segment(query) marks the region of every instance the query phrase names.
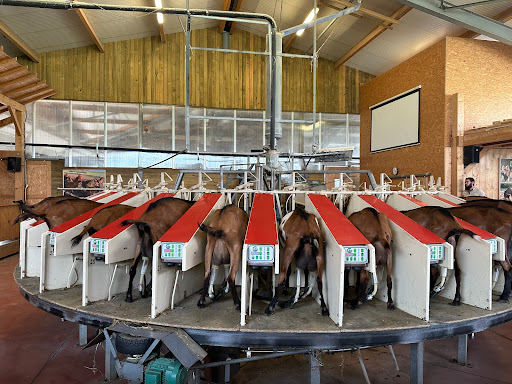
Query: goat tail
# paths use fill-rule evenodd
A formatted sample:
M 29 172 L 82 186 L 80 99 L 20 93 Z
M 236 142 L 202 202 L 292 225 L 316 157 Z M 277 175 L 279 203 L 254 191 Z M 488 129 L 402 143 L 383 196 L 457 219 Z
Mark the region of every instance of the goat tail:
M 461 227 L 462 228 L 456 228 L 451 230 L 445 238 L 445 240 L 446 240 L 452 236 L 456 236 L 458 238 L 460 235 L 465 234 L 475 239 L 481 239 L 481 237 L 472 231 Z
M 78 245 L 81 242 L 84 232 L 83 232 L 78 235 L 72 238 L 71 241 L 71 246 L 74 247 Z
M 212 228 L 202 223 L 200 225 L 198 222 L 199 229 L 216 238 L 222 238 L 224 235 L 224 231 L 222 230 L 215 230 Z
M 137 220 L 125 220 L 121 222 L 122 227 L 123 226 L 126 226 L 137 223 Z
M 21 204 L 19 205 L 24 204 L 24 201 L 22 200 L 17 200 L 12 202 L 14 203 L 12 204 Z

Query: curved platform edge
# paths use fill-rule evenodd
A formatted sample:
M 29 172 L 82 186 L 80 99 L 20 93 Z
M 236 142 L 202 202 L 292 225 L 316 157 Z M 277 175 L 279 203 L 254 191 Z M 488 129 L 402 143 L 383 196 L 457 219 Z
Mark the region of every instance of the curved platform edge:
M 182 328 L 197 344 L 223 347 L 280 348 L 306 348 L 330 350 L 363 347 L 374 347 L 395 344 L 409 344 L 480 332 L 492 327 L 500 325 L 512 320 L 512 310 L 478 318 L 452 323 L 430 323 L 427 327 L 366 332 L 314 333 L 273 332 L 269 333 L 256 332 L 194 329 L 195 328 Z M 19 286 L 20 292 L 29 303 L 49 313 L 65 320 L 99 328 L 106 328 L 114 324 L 118 319 L 95 315 L 72 309 L 47 301 Z M 143 323 L 132 322 L 126 325 L 162 328 L 161 324 Z

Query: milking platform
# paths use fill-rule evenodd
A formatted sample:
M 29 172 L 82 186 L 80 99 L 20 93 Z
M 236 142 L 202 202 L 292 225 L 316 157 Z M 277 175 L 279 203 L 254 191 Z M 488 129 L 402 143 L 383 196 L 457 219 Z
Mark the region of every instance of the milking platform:
M 124 302 L 124 294 L 118 295 L 110 301 L 99 301 L 83 307 L 81 301 L 82 287 L 78 286 L 68 289 L 39 292 L 39 278 L 20 279 L 19 265 L 13 274 L 23 296 L 33 305 L 65 320 L 101 328 L 109 327 L 114 324 L 123 323 L 135 328 L 142 327 L 146 329 L 182 329 L 199 345 L 242 348 L 297 349 L 337 351 L 396 344 L 411 344 L 411 383 L 423 383 L 423 345 L 425 341 L 459 336 L 458 360 L 462 365 L 466 362 L 467 336 L 512 320 L 512 304 L 493 301 L 492 310 L 485 310 L 463 304 L 457 307 L 451 306 L 448 299 L 438 296 L 431 299 L 430 321 L 426 322 L 397 309 L 391 311 L 386 309 L 386 303 L 376 299 L 363 303 L 359 309 L 352 311 L 346 303 L 344 325 L 340 328 L 328 317 L 321 317 L 319 304 L 310 297 L 300 301 L 290 310 L 277 308 L 272 316 L 264 316 L 265 302 L 254 299 L 253 311 L 245 327 L 240 326 L 240 314 L 234 307 L 230 294 L 215 302 L 207 301 L 207 308 L 201 309 L 196 306 L 199 294 L 191 295 L 172 310 L 165 311 L 153 320 L 150 315 L 150 298 L 142 299 L 134 292 L 134 303 Z M 310 382 L 320 383 L 319 369 L 314 370 L 315 360 L 310 358 L 311 368 Z M 493 295 L 493 300 L 497 299 L 498 295 Z

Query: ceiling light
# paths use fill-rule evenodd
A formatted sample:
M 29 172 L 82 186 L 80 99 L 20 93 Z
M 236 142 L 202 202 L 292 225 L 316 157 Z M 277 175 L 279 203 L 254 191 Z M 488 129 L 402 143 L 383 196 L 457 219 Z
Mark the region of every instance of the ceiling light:
M 304 24 L 308 23 L 312 21 L 314 17 L 314 11 L 313 8 L 305 19 L 303 23 Z M 304 32 L 305 29 L 302 29 L 296 32 L 297 36 L 301 36 Z M 319 9 L 317 6 L 315 14 L 316 13 L 318 13 Z
M 159 12 L 157 12 L 157 20 L 159 24 L 163 24 L 163 14 Z M 162 8 L 162 0 L 155 0 L 155 7 L 158 8 Z

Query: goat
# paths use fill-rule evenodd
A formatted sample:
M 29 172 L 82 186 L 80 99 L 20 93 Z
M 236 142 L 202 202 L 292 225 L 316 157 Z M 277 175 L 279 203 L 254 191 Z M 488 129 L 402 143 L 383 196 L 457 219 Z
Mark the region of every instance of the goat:
M 358 212 L 351 214 L 348 218 L 352 223 L 366 238 L 375 248 L 376 266 L 382 265 L 386 267 L 387 273 L 387 308 L 391 310 L 395 309 L 391 294 L 392 288 L 392 280 L 391 276 L 392 264 L 392 254 L 391 245 L 392 235 L 387 216 L 383 213 L 379 212 L 373 208 L 366 208 Z M 360 273 L 361 282 L 357 291 L 357 297 L 355 301 L 351 306 L 356 309 L 365 299 L 369 278 L 368 270 L 362 269 Z
M 139 235 L 134 261 L 131 266 L 129 283 L 125 301 L 132 302 L 132 286 L 138 264 L 141 258 L 143 259 L 143 271 L 147 268 L 147 264 L 153 257 L 153 246 L 181 216 L 192 206 L 193 202 L 171 197 L 167 197 L 158 200 L 151 203 L 143 214 L 137 219 L 129 220 L 125 220 L 120 224 L 124 226 L 134 224 L 137 228 Z M 145 288 L 139 287 L 142 298 L 148 295 Z
M 67 221 L 102 205 L 101 203 L 83 199 L 74 199 L 70 200 L 61 200 L 50 206 L 44 210 L 34 210 L 31 208 L 26 207 L 26 211 L 32 215 L 36 219 L 40 219 L 45 221 L 50 229 L 51 229 Z
M 22 212 L 14 219 L 13 224 L 14 225 L 22 221 L 32 218 L 38 218 L 40 214 L 44 213 L 48 209 L 55 204 L 61 201 L 68 200 L 77 200 L 78 198 L 71 196 L 57 196 L 53 197 L 47 197 L 35 204 L 31 205 L 27 205 L 21 200 L 12 202 L 14 203 L 18 203 L 20 208 Z M 28 212 L 29 209 L 33 213 Z
M 451 304 L 458 307 L 461 303 L 460 288 L 461 278 L 461 271 L 458 265 L 457 259 L 457 245 L 461 235 L 465 234 L 474 238 L 481 238 L 473 232 L 467 229 L 463 228 L 447 208 L 432 206 L 423 207 L 403 212 L 401 212 L 407 216 L 444 240 L 453 246 L 454 252 L 454 272 L 456 284 L 455 296 Z M 431 285 L 434 285 L 439 274 L 437 267 L 434 271 L 431 267 L 432 277 Z M 433 297 L 438 291 L 432 293 Z
M 461 207 L 485 206 L 490 207 L 499 208 L 504 210 L 512 214 L 512 202 L 504 200 L 498 200 L 487 198 L 480 197 L 477 199 L 473 199 L 466 202 L 461 205 Z
M 240 310 L 240 299 L 237 293 L 235 283 L 235 278 L 240 264 L 242 253 L 242 249 L 249 218 L 246 212 L 235 205 L 229 205 L 215 211 L 210 225 L 200 224 L 198 228 L 207 233 L 207 243 L 205 251 L 205 275 L 203 287 L 200 298 L 197 304 L 199 308 L 205 308 L 205 297 L 207 292 L 212 300 L 216 298 L 214 294 L 213 285 L 217 269 L 223 264 L 225 269 L 229 264 L 229 271 L 223 284 L 223 288 L 228 286 L 231 291 L 234 304 L 237 310 Z M 228 293 L 226 289 L 224 293 Z
M 304 271 L 306 276 L 309 271 L 317 271 L 317 287 L 320 294 L 320 304 L 323 317 L 329 315 L 329 313 L 323 297 L 322 280 L 322 276 L 324 267 L 324 251 L 323 238 L 317 220 L 315 216 L 306 212 L 301 206 L 297 206 L 295 210 L 289 213 L 284 217 L 279 227 L 280 235 L 284 241 L 284 254 L 281 260 L 280 271 L 280 277 L 278 286 L 273 297 L 265 311 L 265 315 L 271 315 L 284 288 L 284 284 L 288 269 L 293 259 L 295 258 L 296 267 Z M 296 301 L 309 293 L 311 289 L 306 289 L 306 292 L 299 297 L 292 297 L 285 307 L 291 308 Z M 297 291 L 301 288 L 297 286 Z
M 135 208 L 127 205 L 118 204 L 105 207 L 96 212 L 89 222 L 84 228 L 80 234 L 74 237 L 71 241 L 72 247 L 78 245 L 86 234 L 91 235 L 123 216 Z
M 507 302 L 511 292 L 512 276 L 512 267 L 511 263 L 512 257 L 512 214 L 500 208 L 495 208 L 487 206 L 465 206 L 450 208 L 449 211 L 454 216 L 460 218 L 495 235 L 502 238 L 505 242 L 506 254 L 506 259 L 500 262 L 504 272 L 505 283 L 503 292 L 500 296 L 499 301 L 503 302 Z

